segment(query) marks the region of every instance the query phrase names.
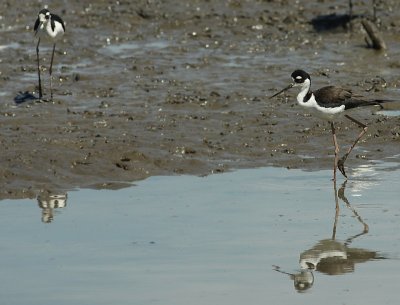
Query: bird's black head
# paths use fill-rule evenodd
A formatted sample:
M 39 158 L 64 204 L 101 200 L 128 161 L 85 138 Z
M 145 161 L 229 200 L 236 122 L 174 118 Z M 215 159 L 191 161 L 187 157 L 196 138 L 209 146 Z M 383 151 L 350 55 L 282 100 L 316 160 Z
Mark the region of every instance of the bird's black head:
M 39 11 L 39 16 L 41 14 L 46 15 L 50 13 L 48 9 L 41 9 L 43 10 Z
M 293 80 L 295 85 L 298 84 L 303 84 L 307 79 L 310 80 L 311 80 L 310 75 L 306 72 L 302 70 L 295 70 L 291 75 L 291 76 Z
M 271 98 L 275 97 L 281 93 L 286 91 L 294 87 L 301 87 L 303 91 L 303 88 L 308 88 L 308 90 L 309 90 L 311 83 L 311 79 L 309 74 L 302 70 L 295 70 L 291 75 L 293 82 L 283 89 L 270 97 Z
M 39 12 L 38 17 L 41 22 L 46 22 L 44 21 L 49 20 L 51 15 L 49 10 L 45 9 L 43 9 Z

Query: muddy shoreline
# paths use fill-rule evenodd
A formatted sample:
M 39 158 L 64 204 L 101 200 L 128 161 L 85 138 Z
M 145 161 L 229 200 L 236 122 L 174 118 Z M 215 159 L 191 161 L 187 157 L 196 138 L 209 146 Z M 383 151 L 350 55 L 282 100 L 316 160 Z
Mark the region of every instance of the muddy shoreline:
M 384 54 L 365 48 L 360 22 L 355 19 L 353 33 L 342 28 L 327 32 L 317 32 L 310 22 L 313 17 L 328 12 L 346 13 L 346 5 L 333 7 L 325 0 L 313 6 L 304 0 L 294 5 L 287 1 L 250 1 L 190 1 L 185 3 L 152 1 L 124 2 L 91 1 L 91 5 L 73 1 L 59 1 L 48 9 L 63 16 L 67 24 L 67 34 L 57 48 L 54 73 L 56 86 L 54 102 L 28 101 L 18 104 L 13 101 L 18 92 L 36 92 L 35 43 L 32 34 L 33 20 L 29 19 L 42 7 L 34 5 L 3 4 L 0 81 L 2 88 L 0 111 L 1 132 L 0 199 L 11 198 L 36 197 L 39 192 L 57 192 L 80 188 L 119 188 L 150 176 L 182 174 L 204 175 L 242 168 L 273 166 L 311 170 L 326 169 L 332 166 L 332 143 L 328 124 L 305 114 L 295 103 L 295 90 L 272 101 L 267 97 L 290 81 L 290 73 L 296 68 L 306 68 L 315 80 L 312 86 L 317 87 L 333 83 L 354 88 L 359 94 L 388 99 L 399 99 L 400 73 L 399 56 L 400 8 L 397 1 L 387 1 L 378 14 L 388 49 Z M 378 114 L 377 109 L 366 108 L 354 115 L 369 126 L 367 134 L 347 162 L 348 171 L 374 160 L 400 161 L 400 116 Z M 337 123 L 339 142 L 345 150 L 359 132 L 354 124 L 344 121 Z M 50 45 L 41 48 L 43 70 L 44 90 L 48 95 L 48 77 L 46 68 L 50 54 Z M 358 9 L 364 14 L 369 13 L 369 6 L 361 5 Z

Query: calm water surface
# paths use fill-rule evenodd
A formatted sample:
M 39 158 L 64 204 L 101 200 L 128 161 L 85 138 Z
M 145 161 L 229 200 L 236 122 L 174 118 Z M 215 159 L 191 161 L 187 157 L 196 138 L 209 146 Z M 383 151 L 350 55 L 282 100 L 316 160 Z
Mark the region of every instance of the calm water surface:
M 367 166 L 358 168 L 351 173 L 353 178 L 344 185 L 342 179 L 337 185 L 338 195 L 336 199 L 330 171 L 308 172 L 275 168 L 244 170 L 201 178 L 192 176 L 152 177 L 129 188 L 116 191 L 81 190 L 68 193 L 65 207 L 63 198 L 32 200 L 5 200 L 0 202 L 1 249 L 0 254 L 1 267 L 0 291 L 3 304 L 230 304 L 398 304 L 398 283 L 400 267 L 400 211 L 399 196 L 400 170 L 397 164 L 372 162 Z M 57 201 L 59 208 L 48 208 Z M 340 209 L 336 215 L 336 201 Z

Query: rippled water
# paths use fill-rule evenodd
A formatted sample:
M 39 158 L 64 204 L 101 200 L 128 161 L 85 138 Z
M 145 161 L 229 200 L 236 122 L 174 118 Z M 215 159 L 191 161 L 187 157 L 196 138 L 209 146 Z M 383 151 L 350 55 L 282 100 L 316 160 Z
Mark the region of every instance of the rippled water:
M 345 184 L 340 180 L 337 185 L 338 197 L 336 197 L 330 171 L 308 172 L 275 168 L 264 168 L 238 171 L 205 177 L 182 176 L 152 177 L 129 188 L 113 191 L 77 190 L 63 196 L 33 200 L 5 200 L 0 202 L 2 240 L 0 258 L 2 263 L 1 292 L 3 304 L 151 304 L 276 304 L 398 304 L 398 272 L 400 265 L 400 207 L 398 203 L 400 172 L 397 163 L 372 162 L 367 166 L 357 168 L 351 173 L 353 178 Z M 336 200 L 340 209 L 336 215 Z

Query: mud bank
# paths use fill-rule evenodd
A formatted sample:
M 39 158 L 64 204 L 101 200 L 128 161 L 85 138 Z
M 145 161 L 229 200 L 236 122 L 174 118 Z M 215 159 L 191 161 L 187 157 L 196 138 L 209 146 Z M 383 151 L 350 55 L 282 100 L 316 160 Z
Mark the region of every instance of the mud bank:
M 384 54 L 366 48 L 359 19 L 353 20 L 353 32 L 343 27 L 330 31 L 317 31 L 310 22 L 314 17 L 330 13 L 345 14 L 347 9 L 346 5 L 332 7 L 329 1 L 318 1 L 317 6 L 301 0 L 295 5 L 289 1 L 250 1 L 244 1 L 151 1 L 93 1 L 89 4 L 73 1 L 54 1 L 49 9 L 62 16 L 68 25 L 64 40 L 57 47 L 54 72 L 56 86 L 54 102 L 27 101 L 17 104 L 14 100 L 18 93 L 28 91 L 36 94 L 36 64 L 35 41 L 32 34 L 33 16 L 42 8 L 40 2 L 29 6 L 22 1 L 2 4 L 0 59 L 1 63 L 0 130 L 1 156 L 0 163 L 0 198 L 35 197 L 39 191 L 56 192 L 80 187 L 103 188 L 117 188 L 152 175 L 191 174 L 204 175 L 245 167 L 278 166 L 315 170 L 332 167 L 332 143 L 328 124 L 305 114 L 295 103 L 295 90 L 274 100 L 267 98 L 290 81 L 290 73 L 297 68 L 306 69 L 313 77 L 315 87 L 333 83 L 351 88 L 363 95 L 388 99 L 399 99 L 400 71 L 399 57 L 400 5 L 397 1 L 386 1 L 378 11 L 383 36 L 389 48 Z M 365 163 L 365 159 L 386 159 L 399 162 L 400 117 L 369 108 L 359 111 L 355 116 L 370 126 L 359 147 L 347 161 L 348 171 Z M 344 151 L 360 131 L 352 123 L 344 121 L 337 124 L 339 141 Z M 49 90 L 49 80 L 46 68 L 49 63 L 51 45 L 43 45 L 41 49 L 45 95 Z M 370 14 L 370 7 L 359 3 L 358 14 Z M 399 106 L 395 103 L 387 106 L 398 112 Z

